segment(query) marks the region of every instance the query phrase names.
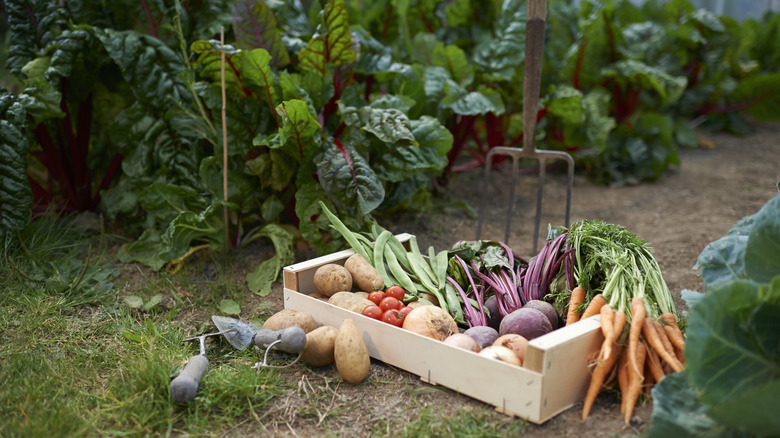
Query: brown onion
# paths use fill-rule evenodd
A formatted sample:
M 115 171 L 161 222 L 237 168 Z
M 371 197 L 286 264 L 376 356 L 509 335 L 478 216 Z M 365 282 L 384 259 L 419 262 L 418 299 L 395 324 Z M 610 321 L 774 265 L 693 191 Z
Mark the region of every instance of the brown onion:
M 443 342 L 446 344 L 450 345 L 467 350 L 475 352 L 479 352 L 480 348 L 479 344 L 470 336 L 462 333 L 456 333 L 446 338 Z
M 524 362 L 525 354 L 527 349 L 528 343 L 527 339 L 520 335 L 514 334 L 508 334 L 501 336 L 494 341 L 493 346 L 499 346 L 506 347 L 513 351 L 517 356 L 521 362 Z
M 521 362 L 517 356 L 513 351 L 506 347 L 498 346 L 493 345 L 485 348 L 479 352 L 479 354 L 492 359 L 508 363 L 517 366 L 521 366 Z
M 414 309 L 407 315 L 403 319 L 403 328 L 412 332 L 431 338 L 442 341 L 454 333 L 458 333 L 457 324 L 453 318 L 445 311 L 437 306 L 422 306 Z

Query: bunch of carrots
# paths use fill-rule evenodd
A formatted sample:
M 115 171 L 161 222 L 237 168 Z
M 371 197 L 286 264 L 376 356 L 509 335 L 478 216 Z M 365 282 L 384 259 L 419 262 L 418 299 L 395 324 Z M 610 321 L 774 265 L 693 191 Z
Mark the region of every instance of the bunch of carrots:
M 598 314 L 604 339 L 602 346 L 597 356 L 592 362 L 593 367 L 590 384 L 583 405 L 582 417 L 583 421 L 588 417 L 594 402 L 603 387 L 607 387 L 616 380 L 621 394 L 621 411 L 627 424 L 629 423 L 638 399 L 643 390 L 648 394 L 653 385 L 661 380 L 669 373 L 682 371 L 685 361 L 683 354 L 685 341 L 674 314 L 670 312 L 661 313 L 657 317 L 649 312 L 643 296 L 636 296 L 631 298 L 629 307 L 625 309 L 614 309 L 601 294 L 594 295 L 582 314 L 577 313 L 585 301 L 585 290 L 581 287 L 576 287 L 572 292 L 567 315 L 567 325 Z

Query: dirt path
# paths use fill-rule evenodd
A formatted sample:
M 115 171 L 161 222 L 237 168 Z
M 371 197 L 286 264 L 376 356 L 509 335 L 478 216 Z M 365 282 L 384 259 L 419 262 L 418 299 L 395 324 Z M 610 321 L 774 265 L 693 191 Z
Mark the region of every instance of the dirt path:
M 701 250 L 710 242 L 723 236 L 737 220 L 756 211 L 778 191 L 776 185 L 780 178 L 780 124 L 761 124 L 756 134 L 743 138 L 722 135 L 708 136 L 715 144 L 715 148 L 682 151 L 680 167 L 658 182 L 631 187 L 610 188 L 592 185 L 582 176 L 576 176 L 571 213 L 573 222 L 584 217 L 622 225 L 650 243 L 679 308 L 683 307 L 678 295 L 682 289 L 701 290 L 701 281 L 692 268 Z M 445 389 L 432 389 L 410 374 L 376 362 L 372 365 L 371 386 L 349 387 L 341 386 L 333 394 L 332 415 L 326 428 L 340 436 L 365 436 L 367 430 L 384 421 L 392 428 L 401 426 L 406 422 L 397 416 L 413 420 L 414 413 L 427 406 L 443 418 L 453 416 L 464 406 L 480 411 L 491 421 L 502 423 L 510 420 L 492 411 L 488 406 Z M 496 173 L 490 190 L 483 194 L 481 171 L 457 175 L 451 184 L 452 196 L 471 205 L 473 212 L 451 204 L 439 207 L 435 212 L 380 219 L 381 224 L 396 232 L 408 232 L 416 235 L 421 247 L 449 248 L 457 239 L 474 239 L 477 225 L 476 211 L 482 196 L 488 196 L 488 208 L 482 237 L 503 240 L 506 210 L 494 207 L 506 204 L 503 177 Z M 616 398 L 607 394 L 599 397 L 589 420 L 584 423 L 580 421 L 580 406 L 576 405 L 541 426 L 530 425 L 523 436 L 534 437 L 574 436 L 609 437 L 616 433 L 628 435 L 646 432 L 652 408 L 650 403 L 638 407 L 631 428 L 624 428 Z M 520 254 L 530 257 L 535 183 L 531 178 L 522 182 L 529 192 L 527 196 L 521 195 L 509 243 Z M 543 224 L 563 225 L 565 186 L 560 176 L 549 177 L 545 190 Z M 280 435 L 322 435 L 325 431 L 314 416 L 292 416 L 289 426 L 280 426 L 272 431 Z M 291 393 L 278 412 L 290 414 L 290 406 L 303 401 L 301 388 Z M 304 380 L 324 381 L 335 375 L 328 370 L 299 376 Z M 271 307 L 281 306 L 281 290 L 277 285 L 272 294 L 274 301 Z

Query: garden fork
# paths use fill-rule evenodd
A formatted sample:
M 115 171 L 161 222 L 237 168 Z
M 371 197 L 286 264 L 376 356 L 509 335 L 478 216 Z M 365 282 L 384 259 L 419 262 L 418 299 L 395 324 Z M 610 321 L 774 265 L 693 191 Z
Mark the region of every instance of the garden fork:
M 493 156 L 504 155 L 513 158 L 512 177 L 504 243 L 508 243 L 515 196 L 515 188 L 519 171 L 519 160 L 523 158 L 539 159 L 539 170 L 536 212 L 533 241 L 533 252 L 536 253 L 541 217 L 542 196 L 545 177 L 546 160 L 551 159 L 564 159 L 568 165 L 565 227 L 569 227 L 570 217 L 571 199 L 574 177 L 574 161 L 570 154 L 562 151 L 537 150 L 535 144 L 535 131 L 537 115 L 537 109 L 540 91 L 547 4 L 547 0 L 529 0 L 527 9 L 525 71 L 523 105 L 523 147 L 519 148 L 502 146 L 491 148 L 486 157 L 485 172 L 485 187 L 487 191 Z M 487 197 L 483 195 L 480 209 L 476 239 L 480 238 Z

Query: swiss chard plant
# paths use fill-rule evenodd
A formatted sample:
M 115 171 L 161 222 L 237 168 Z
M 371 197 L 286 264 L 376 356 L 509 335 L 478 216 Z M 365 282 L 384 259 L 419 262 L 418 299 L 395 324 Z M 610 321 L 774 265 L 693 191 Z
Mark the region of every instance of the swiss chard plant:
M 684 372 L 668 376 L 653 389 L 654 409 L 649 436 L 701 437 L 706 436 L 777 436 L 780 432 L 780 422 L 774 414 L 773 402 L 780 387 L 780 329 L 776 315 L 780 308 L 780 195 L 776 195 L 756 213 L 737 222 L 725 236 L 709 244 L 699 256 L 696 266 L 704 281 L 704 294 L 682 291 L 691 308 L 688 319 L 685 355 L 687 362 Z

